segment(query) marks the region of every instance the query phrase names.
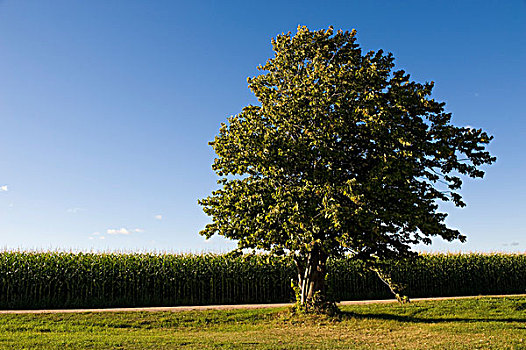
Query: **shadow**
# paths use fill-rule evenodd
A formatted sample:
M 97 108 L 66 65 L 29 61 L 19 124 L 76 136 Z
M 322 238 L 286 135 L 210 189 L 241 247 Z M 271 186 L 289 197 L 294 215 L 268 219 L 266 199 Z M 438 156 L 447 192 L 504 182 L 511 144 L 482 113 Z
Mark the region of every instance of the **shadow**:
M 473 322 L 490 322 L 511 323 L 518 322 L 526 323 L 526 318 L 468 318 L 454 317 L 432 318 L 424 318 L 412 316 L 396 315 L 384 313 L 357 313 L 346 311 L 342 311 L 339 316 L 342 320 L 347 319 L 367 319 L 390 320 L 401 322 L 414 323 L 436 323 L 459 322 L 464 322 L 468 323 Z

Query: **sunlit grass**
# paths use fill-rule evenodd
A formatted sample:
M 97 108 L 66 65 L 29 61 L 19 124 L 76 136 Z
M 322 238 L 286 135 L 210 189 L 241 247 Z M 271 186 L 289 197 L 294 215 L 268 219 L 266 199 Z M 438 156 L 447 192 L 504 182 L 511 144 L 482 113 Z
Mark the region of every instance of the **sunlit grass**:
M 292 316 L 287 309 L 217 310 L 178 312 L 134 312 L 62 314 L 0 314 L 0 348 L 55 349 L 61 347 L 76 349 L 218 349 L 242 349 L 246 348 L 267 349 L 526 349 L 526 297 L 510 297 L 506 298 L 482 298 L 417 302 L 406 305 L 384 304 L 343 306 L 341 315 L 335 317 L 319 316 Z

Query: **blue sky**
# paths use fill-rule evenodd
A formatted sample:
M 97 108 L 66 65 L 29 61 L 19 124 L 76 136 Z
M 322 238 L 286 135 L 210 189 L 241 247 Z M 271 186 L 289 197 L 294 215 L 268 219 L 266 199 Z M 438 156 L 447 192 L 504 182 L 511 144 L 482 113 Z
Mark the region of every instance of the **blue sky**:
M 247 87 L 246 78 L 257 74 L 255 67 L 272 56 L 270 39 L 282 32 L 295 31 L 299 24 L 316 30 L 332 25 L 337 29 L 358 29 L 358 41 L 365 50 L 383 49 L 394 53 L 398 68 L 407 70 L 416 81 L 436 81 L 434 97 L 447 103 L 447 110 L 453 113 L 453 124 L 481 127 L 496 137 L 490 147 L 498 162 L 490 167 L 484 180 L 466 181 L 463 192 L 467 208 L 442 207 L 451 214 L 447 222 L 469 236 L 466 244 L 435 241 L 434 246 L 417 248 L 434 251 L 526 251 L 526 186 L 523 180 L 526 169 L 526 115 L 524 104 L 526 93 L 526 1 L 301 1 L 212 1 L 190 2 L 166 1 L 28 1 L 0 0 L 0 249 L 149 250 L 184 252 L 227 251 L 235 245 L 216 236 L 207 242 L 197 233 L 209 220 L 197 204 L 197 199 L 206 196 L 217 186 L 211 165 L 214 155 L 207 142 L 215 136 L 221 122 L 247 104 L 256 102 Z

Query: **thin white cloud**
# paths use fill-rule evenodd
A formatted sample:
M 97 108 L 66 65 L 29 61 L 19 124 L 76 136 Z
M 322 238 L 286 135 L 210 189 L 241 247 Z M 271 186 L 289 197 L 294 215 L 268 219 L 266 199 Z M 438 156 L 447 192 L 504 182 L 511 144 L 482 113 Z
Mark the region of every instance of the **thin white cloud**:
M 124 228 L 119 228 L 121 229 L 109 229 L 105 232 L 108 234 L 113 235 L 128 235 L 131 233 L 128 229 Z
M 90 235 L 89 239 L 92 240 L 96 239 L 97 238 L 101 240 L 104 240 L 105 238 L 105 236 L 102 236 L 100 232 L 94 232 Z
M 3 185 L 1 186 L 0 187 L 0 192 L 6 192 L 8 191 L 8 187 L 7 185 Z
M 82 208 L 70 208 L 66 210 L 68 211 L 66 212 L 75 214 L 83 210 Z
M 155 215 L 155 219 L 158 220 L 162 220 L 163 219 L 163 215 L 159 214 L 157 215 Z
M 145 230 L 141 228 L 137 228 L 130 230 L 126 228 L 122 227 L 124 228 L 116 229 L 107 229 L 106 232 L 107 234 L 114 235 L 129 235 L 133 233 L 140 233 L 145 232 Z M 95 233 L 92 234 L 94 235 L 98 235 L 99 233 L 97 232 Z
M 89 236 L 91 237 L 87 237 L 91 240 L 93 240 L 98 238 L 100 240 L 104 240 L 105 238 L 106 237 L 100 234 L 102 233 L 98 232 L 94 232 Z M 119 231 L 121 230 L 117 230 L 115 231 Z M 109 229 L 108 231 L 110 231 Z

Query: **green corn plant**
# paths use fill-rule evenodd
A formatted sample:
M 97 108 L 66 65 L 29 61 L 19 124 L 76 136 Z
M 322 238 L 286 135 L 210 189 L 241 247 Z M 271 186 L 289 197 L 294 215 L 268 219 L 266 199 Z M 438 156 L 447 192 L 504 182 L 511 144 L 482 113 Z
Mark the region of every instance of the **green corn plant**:
M 207 304 L 252 303 L 281 302 L 294 300 L 290 287 L 290 280 L 295 277 L 295 267 L 290 259 L 257 254 L 248 256 L 138 253 L 138 254 L 0 251 L 0 309 L 19 308 L 142 306 L 165 306 Z M 491 294 L 526 293 L 526 254 L 473 254 L 422 254 L 416 262 L 409 264 L 401 264 L 389 272 L 394 281 L 407 285 L 406 294 L 412 297 Z M 345 258 L 329 260 L 327 267 L 329 271 L 327 282 L 329 290 L 336 300 L 379 298 L 391 298 L 389 289 L 370 271 L 361 263 Z

